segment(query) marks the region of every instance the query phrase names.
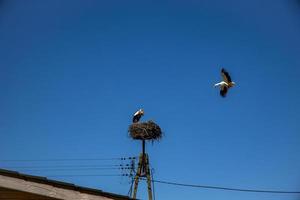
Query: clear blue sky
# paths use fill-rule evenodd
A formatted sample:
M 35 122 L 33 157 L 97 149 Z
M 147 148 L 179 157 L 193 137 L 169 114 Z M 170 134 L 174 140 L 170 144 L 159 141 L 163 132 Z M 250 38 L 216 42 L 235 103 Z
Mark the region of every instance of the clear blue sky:
M 112 1 L 80 0 L 65 1 L 53 0 L 43 1 L 1 0 L 0 5 L 0 130 L 1 136 L 0 159 L 106 158 L 139 155 L 140 144 L 127 136 L 127 129 L 133 113 L 141 107 L 146 111 L 143 120 L 152 119 L 159 123 L 165 134 L 163 141 L 147 146 L 156 179 L 197 184 L 256 189 L 300 190 L 300 91 L 299 87 L 300 67 L 300 3 L 296 0 L 262 0 L 242 1 L 238 0 L 160 1 Z M 211 200 L 291 200 L 300 199 L 299 195 L 278 195 L 239 193 L 179 187 L 155 184 L 156 200 L 206 199 Z M 60 177 L 56 179 L 127 195 L 129 187 L 127 179 L 118 177 Z M 212 84 L 220 80 L 220 67 L 225 67 L 238 85 L 230 91 L 227 98 L 221 98 Z M 121 173 L 117 171 L 30 172 L 20 169 L 19 171 L 45 176 L 56 174 L 102 174 Z M 7 163 L 2 161 L 0 167 L 17 166 L 25 163 Z M 142 199 L 147 199 L 144 187 L 137 196 Z M 52 165 L 45 162 L 39 165 Z

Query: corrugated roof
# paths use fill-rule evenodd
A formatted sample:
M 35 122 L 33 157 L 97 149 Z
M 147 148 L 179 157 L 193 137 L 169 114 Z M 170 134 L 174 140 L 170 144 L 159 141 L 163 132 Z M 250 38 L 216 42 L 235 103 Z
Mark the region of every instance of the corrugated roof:
M 77 191 L 89 194 L 101 196 L 111 198 L 117 200 L 125 200 L 123 199 L 133 200 L 130 197 L 111 193 L 105 192 L 101 190 L 97 189 L 90 188 L 78 186 L 74 184 L 60 181 L 52 180 L 45 177 L 31 175 L 20 173 L 16 171 L 13 171 L 4 169 L 0 169 L 0 175 L 12 177 L 34 182 L 39 183 L 50 185 L 56 187 Z

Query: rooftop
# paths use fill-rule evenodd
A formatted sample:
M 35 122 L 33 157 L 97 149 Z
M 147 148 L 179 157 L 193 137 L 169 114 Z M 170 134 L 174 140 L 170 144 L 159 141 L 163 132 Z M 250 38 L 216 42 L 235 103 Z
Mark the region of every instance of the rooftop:
M 18 171 L 13 171 L 4 169 L 0 169 L 0 176 L 4 176 L 13 178 L 22 179 L 22 180 L 36 183 L 48 185 L 57 188 L 76 191 L 83 193 L 88 194 L 105 197 L 110 198 L 116 200 L 131 200 L 132 198 L 125 196 L 107 192 L 102 191 L 102 190 L 85 187 L 75 185 L 75 184 L 59 181 L 49 179 L 45 177 L 37 176 L 30 175 L 17 172 Z

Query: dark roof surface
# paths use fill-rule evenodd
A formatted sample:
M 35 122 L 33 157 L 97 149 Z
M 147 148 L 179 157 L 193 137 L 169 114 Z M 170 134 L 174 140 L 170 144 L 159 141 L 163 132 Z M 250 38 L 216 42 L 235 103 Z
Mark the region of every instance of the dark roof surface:
M 107 197 L 110 198 L 117 200 L 133 200 L 130 197 L 111 193 L 105 192 L 102 191 L 102 190 L 84 187 L 78 186 L 74 184 L 63 182 L 61 181 L 51 180 L 45 177 L 29 175 L 20 173 L 18 172 L 4 169 L 0 169 L 0 175 L 12 177 L 34 182 L 39 183 L 50 185 L 56 187 L 77 191 L 89 194 Z

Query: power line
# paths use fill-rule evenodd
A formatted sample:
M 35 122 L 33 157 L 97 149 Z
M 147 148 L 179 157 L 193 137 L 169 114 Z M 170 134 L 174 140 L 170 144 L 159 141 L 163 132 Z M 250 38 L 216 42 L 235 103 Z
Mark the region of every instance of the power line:
M 152 180 L 152 182 L 163 184 L 178 186 L 186 187 L 201 188 L 207 189 L 222 190 L 240 192 L 262 193 L 285 194 L 300 194 L 300 191 L 295 191 L 273 190 L 251 189 L 236 188 L 205 185 L 190 184 L 175 182 L 159 180 Z M 23 166 L 31 171 L 42 171 L 36 168 L 42 167 L 40 168 L 47 168 L 41 170 L 49 171 L 73 170 L 93 170 L 116 169 L 131 169 L 128 164 L 120 164 L 118 165 L 106 165 L 108 166 L 116 166 L 114 167 L 101 168 L 97 167 L 91 167 L 93 165 L 79 165 L 76 167 L 88 167 L 90 168 L 63 168 L 66 167 L 72 167 L 75 165 L 70 165 L 52 166 L 53 168 L 50 166 Z M 92 160 L 128 160 L 126 159 L 133 160 L 137 157 L 121 157 L 119 158 L 105 158 L 79 159 L 80 158 L 72 159 L 54 159 L 32 160 L 0 160 L 0 161 L 15 162 L 21 162 L 44 161 L 69 161 Z M 81 177 L 85 176 L 89 177 L 94 176 L 129 176 L 129 174 L 70 174 L 66 175 L 62 174 L 63 175 L 51 175 L 47 177 L 76 177 L 80 176 Z M 139 178 L 142 180 L 147 180 L 144 178 Z M 55 167 L 64 167 L 59 169 Z M 17 168 L 22 168 L 21 166 Z
M 269 190 L 251 189 L 233 188 L 216 186 L 200 185 L 193 184 L 189 184 L 174 182 L 158 180 L 152 180 L 152 182 L 153 182 L 170 185 L 181 186 L 185 187 L 202 188 L 207 189 L 222 190 L 239 192 L 243 192 L 260 193 L 265 193 L 282 194 L 300 194 L 300 191 L 287 191 L 273 190 Z M 141 178 L 139 179 L 146 180 L 145 178 Z
M 113 168 L 57 168 L 41 169 L 23 169 L 26 171 L 77 171 L 82 170 L 80 171 L 85 170 L 121 170 L 132 169 L 128 167 L 124 167 L 120 168 L 115 167 Z
M 4 168 L 24 169 L 34 169 L 38 168 L 40 169 L 57 168 L 63 168 L 76 167 L 80 168 L 99 167 L 116 167 L 131 166 L 128 164 L 102 164 L 98 165 L 42 165 L 24 166 L 18 166 L 20 165 L 14 166 L 1 166 Z
M 4 159 L 0 160 L 0 162 L 40 162 L 57 161 L 92 161 L 109 160 L 132 160 L 138 158 L 136 157 L 116 157 L 114 158 L 70 158 L 46 159 Z
M 102 176 L 106 177 L 104 176 L 110 177 L 114 176 L 115 177 L 121 177 L 126 175 L 120 174 L 63 174 L 61 175 L 49 175 L 46 177 L 91 177 Z

